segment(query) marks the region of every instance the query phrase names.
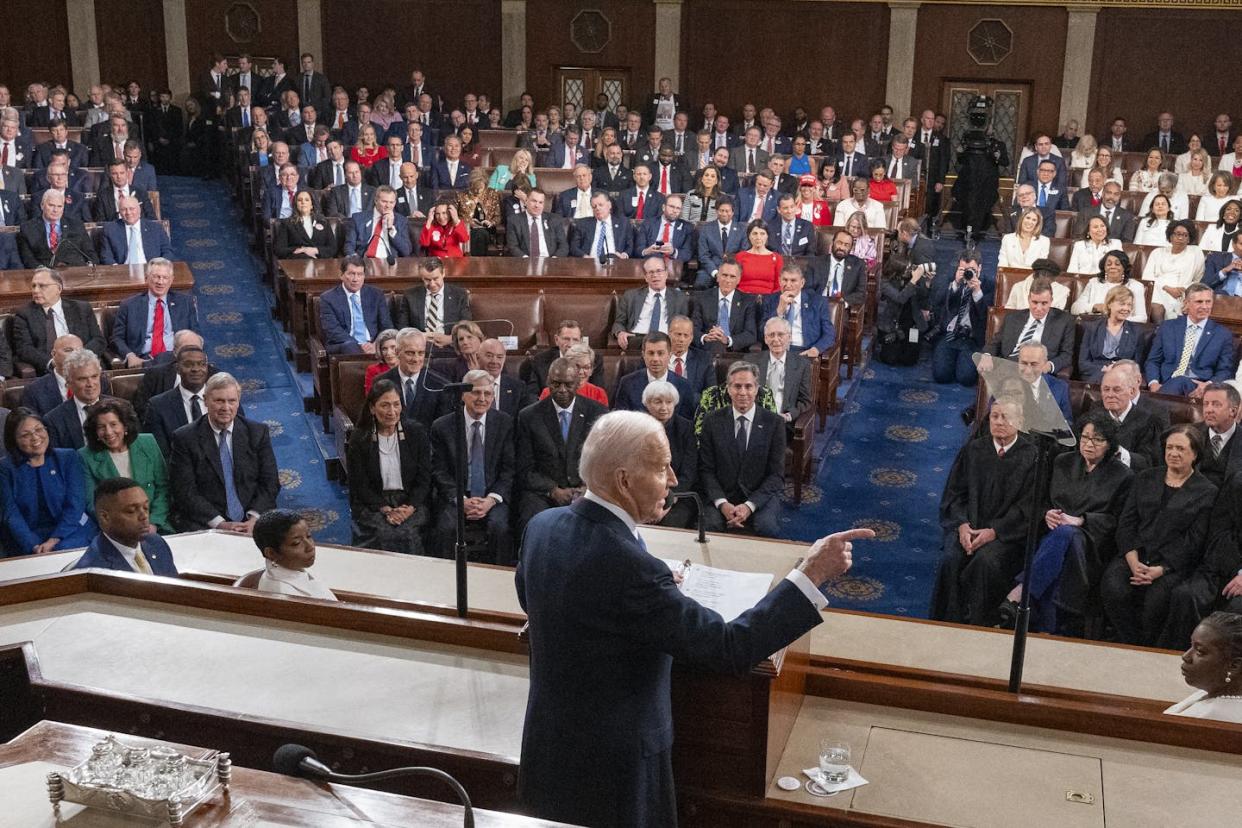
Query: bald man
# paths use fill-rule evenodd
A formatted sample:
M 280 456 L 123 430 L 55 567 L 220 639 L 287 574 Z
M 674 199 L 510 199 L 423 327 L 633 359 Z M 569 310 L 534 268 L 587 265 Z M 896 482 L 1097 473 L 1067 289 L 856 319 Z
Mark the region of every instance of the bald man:
M 18 249 L 25 269 L 34 269 L 41 266 L 65 265 L 80 266 L 98 262 L 98 256 L 81 220 L 65 216 L 65 195 L 59 190 L 46 190 L 42 196 L 39 215 L 21 224 L 18 236 Z

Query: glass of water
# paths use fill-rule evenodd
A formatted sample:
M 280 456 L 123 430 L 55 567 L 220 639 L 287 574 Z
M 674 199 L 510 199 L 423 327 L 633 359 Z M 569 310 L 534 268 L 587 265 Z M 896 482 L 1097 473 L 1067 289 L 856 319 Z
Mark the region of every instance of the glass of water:
M 819 757 L 820 785 L 836 785 L 845 782 L 849 777 L 851 761 L 850 749 L 848 744 L 830 739 L 823 739 L 820 744 Z

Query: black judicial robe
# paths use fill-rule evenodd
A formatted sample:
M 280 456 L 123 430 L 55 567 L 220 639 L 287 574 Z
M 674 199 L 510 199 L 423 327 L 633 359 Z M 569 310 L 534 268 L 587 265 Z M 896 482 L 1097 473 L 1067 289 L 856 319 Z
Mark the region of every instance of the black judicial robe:
M 1123 422 L 1118 425 L 1118 444 L 1128 450 L 1131 455 L 1131 468 L 1137 471 L 1163 465 L 1163 450 L 1161 436 L 1168 426 L 1167 422 L 1162 425 L 1158 418 L 1145 407 L 1133 405 Z M 1087 412 L 1077 422 L 1074 432 L 1080 435 Z
M 1199 564 L 1208 534 L 1209 515 L 1217 495 L 1217 487 L 1199 472 L 1194 472 L 1181 487 L 1165 495 L 1165 468 L 1152 468 L 1136 474 L 1115 534 L 1117 551 L 1121 556 L 1137 548 L 1141 562 L 1150 565 L 1163 565 L 1167 573 L 1177 572 L 1183 579 Z
M 1013 446 L 1003 458 L 998 457 L 991 437 L 969 441 L 959 453 L 950 472 L 940 507 L 942 529 L 956 535 L 959 525 L 965 521 L 975 528 L 992 528 L 996 533 L 998 543 L 1021 546 L 1024 542 L 1029 512 L 1028 500 L 1034 482 L 1035 448 L 1026 436 L 1020 434 Z

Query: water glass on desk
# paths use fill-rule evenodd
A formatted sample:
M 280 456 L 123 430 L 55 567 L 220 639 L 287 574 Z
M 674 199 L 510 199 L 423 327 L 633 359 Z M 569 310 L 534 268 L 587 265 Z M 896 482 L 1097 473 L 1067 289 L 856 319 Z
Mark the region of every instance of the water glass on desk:
M 819 757 L 820 785 L 835 785 L 843 783 L 849 778 L 851 761 L 849 745 L 833 739 L 823 739 L 820 744 Z

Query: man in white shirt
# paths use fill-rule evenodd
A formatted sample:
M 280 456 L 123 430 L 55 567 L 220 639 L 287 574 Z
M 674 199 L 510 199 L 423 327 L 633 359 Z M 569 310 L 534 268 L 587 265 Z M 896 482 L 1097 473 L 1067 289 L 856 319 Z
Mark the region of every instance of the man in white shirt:
M 69 389 L 73 396 L 48 413 L 44 420 L 53 447 L 79 449 L 85 444 L 84 425 L 90 409 L 101 399 L 102 373 L 99 358 L 92 352 L 83 348 L 72 353 L 65 358 L 63 366 Z

